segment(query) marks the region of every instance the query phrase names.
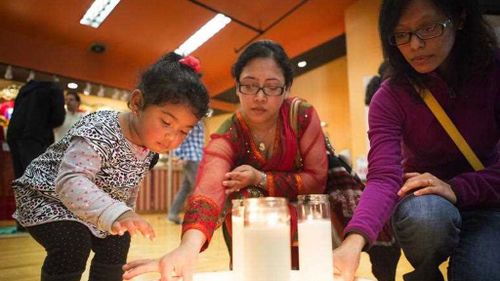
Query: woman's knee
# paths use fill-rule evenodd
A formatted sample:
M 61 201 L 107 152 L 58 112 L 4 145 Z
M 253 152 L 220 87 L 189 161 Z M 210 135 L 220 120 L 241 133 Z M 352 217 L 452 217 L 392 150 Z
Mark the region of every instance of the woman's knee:
M 458 236 L 461 220 L 459 211 L 455 206 L 441 196 L 433 195 L 428 195 L 418 196 L 410 195 L 405 198 L 397 205 L 392 219 L 393 227 L 397 237 L 405 236 L 409 235 L 415 237 L 437 239 L 441 236 L 446 239 L 450 236 Z

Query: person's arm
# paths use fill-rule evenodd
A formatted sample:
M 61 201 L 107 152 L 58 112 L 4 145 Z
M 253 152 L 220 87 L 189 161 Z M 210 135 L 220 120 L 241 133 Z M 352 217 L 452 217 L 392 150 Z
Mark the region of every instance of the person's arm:
M 182 231 L 184 235 L 188 230 L 195 229 L 201 232 L 205 235 L 205 241 L 201 250 L 204 250 L 208 246 L 214 231 L 217 226 L 218 218 L 226 198 L 225 189 L 222 184 L 223 177 L 231 168 L 234 165 L 233 158 L 235 154 L 229 142 L 223 138 L 215 138 L 210 141 L 205 149 L 204 154 L 199 166 L 193 193 L 188 200 L 188 206 L 184 218 Z
M 321 127 L 319 118 L 317 113 L 313 107 L 309 107 L 305 112 L 304 120 L 302 126 L 305 128 L 299 140 L 299 149 L 303 163 L 303 167 L 300 171 L 296 172 L 266 171 L 266 180 L 265 187 L 268 191 L 270 196 L 286 197 L 291 199 L 295 199 L 297 195 L 304 194 L 316 194 L 323 193 L 325 188 L 327 176 L 327 162 L 324 137 Z
M 404 118 L 403 110 L 391 96 L 387 89 L 378 91 L 372 100 L 369 113 L 369 135 L 371 147 L 368 157 L 369 169 L 367 180 L 367 184 L 352 218 L 345 229 L 345 237 L 340 247 L 334 250 L 335 270 L 347 281 L 354 281 L 354 275 L 359 265 L 361 251 L 376 240 L 378 234 L 389 217 L 398 199 L 397 193 L 403 182 L 403 171 L 401 163 L 402 156 L 401 151 L 402 128 L 401 123 Z
M 457 197 L 457 205 L 464 208 L 480 206 L 483 207 L 493 206 L 498 207 L 500 204 L 500 156 L 498 161 L 483 170 L 476 172 L 465 173 L 457 176 L 448 181 Z M 500 131 L 500 109 L 500 88 L 496 90 L 494 105 L 495 118 L 497 126 L 497 132 Z M 496 148 L 498 153 L 500 153 L 500 141 L 499 141 Z
M 64 123 L 66 111 L 65 113 L 65 102 L 63 90 L 57 85 L 53 84 L 51 87 L 51 92 L 49 93 L 51 102 L 50 107 L 49 124 L 52 129 L 60 126 Z
M 83 220 L 91 223 L 97 226 L 101 230 L 110 232 L 113 222 L 124 213 L 133 210 L 123 202 L 113 199 L 108 194 L 94 184 L 95 177 L 101 167 L 101 158 L 95 151 L 83 138 L 74 137 L 65 153 L 60 166 L 58 176 L 55 181 L 56 191 L 61 201 L 70 211 Z
M 368 133 L 370 141 L 370 150 L 368 156 L 368 163 L 369 163 L 366 187 L 361 197 L 358 205 L 352 218 L 345 229 L 346 234 L 354 232 L 363 236 L 369 245 L 373 243 L 392 213 L 393 209 L 399 198 L 397 194 L 400 188 L 403 184 L 403 174 L 401 145 L 405 115 L 404 111 L 397 99 L 397 94 L 392 92 L 386 82 L 379 90 L 372 100 L 369 111 L 369 129 Z

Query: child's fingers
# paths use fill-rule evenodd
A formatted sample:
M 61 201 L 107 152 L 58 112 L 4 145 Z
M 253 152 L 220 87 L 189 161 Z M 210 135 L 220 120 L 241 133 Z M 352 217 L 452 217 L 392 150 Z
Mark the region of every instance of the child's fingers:
M 126 230 L 120 222 L 114 222 L 111 229 L 111 234 L 116 235 L 123 235 L 123 234 Z
M 144 221 L 137 224 L 138 231 L 139 230 L 142 234 L 144 236 L 152 240 L 155 238 L 155 234 L 154 230 L 151 225 L 147 222 Z

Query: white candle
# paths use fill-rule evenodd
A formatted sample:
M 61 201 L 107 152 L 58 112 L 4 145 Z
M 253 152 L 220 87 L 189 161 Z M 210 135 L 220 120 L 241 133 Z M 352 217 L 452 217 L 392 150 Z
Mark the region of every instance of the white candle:
M 326 219 L 307 219 L 298 223 L 299 256 L 299 261 L 300 273 L 302 277 L 301 280 L 310 280 L 313 276 L 315 281 L 333 281 L 333 261 L 332 250 L 331 227 L 331 221 Z
M 264 225 L 246 226 L 243 231 L 245 249 L 243 258 L 244 262 L 244 281 L 290 281 L 291 260 L 290 237 L 290 226 L 285 224 L 277 224 L 275 225 Z
M 243 231 L 244 221 L 242 216 L 237 216 L 233 214 L 232 217 L 232 266 L 235 276 L 234 281 L 241 281 L 243 274 L 243 255 L 244 251 L 243 238 Z

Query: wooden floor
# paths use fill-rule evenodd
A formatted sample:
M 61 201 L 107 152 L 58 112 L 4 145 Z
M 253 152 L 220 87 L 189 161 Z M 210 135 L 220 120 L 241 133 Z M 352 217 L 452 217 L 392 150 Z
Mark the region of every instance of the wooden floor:
M 5 281 L 32 281 L 39 280 L 40 270 L 45 254 L 43 248 L 36 243 L 29 235 L 25 234 L 12 237 L 4 237 L 0 236 L 0 280 Z M 157 236 L 156 240 L 152 242 L 147 239 L 138 236 L 133 238 L 129 255 L 129 260 L 141 258 L 149 258 L 158 257 L 177 246 L 180 239 L 180 226 L 167 222 L 165 215 L 156 214 L 146 215 L 145 216 L 155 229 Z M 221 231 L 219 230 L 215 233 L 210 247 L 200 255 L 197 265 L 197 272 L 218 271 L 228 270 L 229 257 L 223 240 Z M 371 272 L 371 266 L 367 255 L 363 253 L 360 267 L 357 274 L 358 276 L 375 280 Z M 406 259 L 402 258 L 398 266 L 397 275 L 397 280 L 402 281 L 402 274 L 411 271 L 411 267 L 408 263 Z M 158 275 L 153 273 L 133 279 L 137 281 L 156 280 Z M 87 270 L 81 280 L 88 280 L 88 269 L 89 265 L 87 265 Z M 447 266 L 444 263 L 442 270 Z

